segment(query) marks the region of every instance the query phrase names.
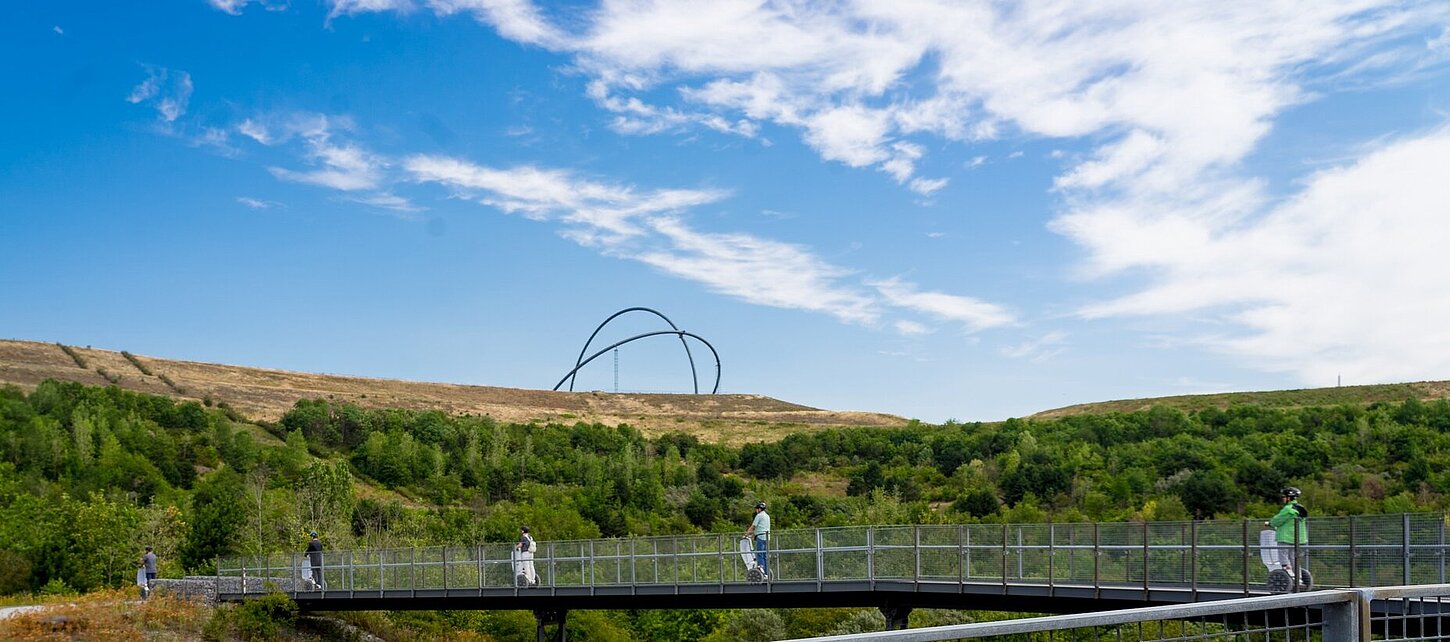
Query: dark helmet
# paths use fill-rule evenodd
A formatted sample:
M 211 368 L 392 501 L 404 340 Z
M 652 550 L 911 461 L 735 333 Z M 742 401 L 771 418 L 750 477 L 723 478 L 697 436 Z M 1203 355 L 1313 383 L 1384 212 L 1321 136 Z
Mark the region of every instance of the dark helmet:
M 1287 497 L 1291 499 L 1296 499 L 1301 496 L 1301 490 L 1293 486 L 1282 489 L 1281 494 L 1282 497 Z
M 767 507 L 766 503 L 762 501 L 756 503 L 754 508 L 760 510 L 765 510 Z
M 314 538 L 318 538 L 318 533 L 314 531 L 313 531 L 309 533 L 310 537 Z
M 530 531 L 529 527 L 527 526 L 521 526 L 521 531 L 525 533 L 529 533 Z

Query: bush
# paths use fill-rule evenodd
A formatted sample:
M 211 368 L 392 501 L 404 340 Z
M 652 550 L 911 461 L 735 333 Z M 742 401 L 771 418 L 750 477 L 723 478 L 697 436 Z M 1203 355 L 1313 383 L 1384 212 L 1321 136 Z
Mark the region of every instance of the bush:
M 244 602 L 236 608 L 231 618 L 238 634 L 244 639 L 271 639 L 276 637 L 282 628 L 290 629 L 294 627 L 297 621 L 298 609 L 294 601 L 282 593 L 270 593 L 264 596 Z

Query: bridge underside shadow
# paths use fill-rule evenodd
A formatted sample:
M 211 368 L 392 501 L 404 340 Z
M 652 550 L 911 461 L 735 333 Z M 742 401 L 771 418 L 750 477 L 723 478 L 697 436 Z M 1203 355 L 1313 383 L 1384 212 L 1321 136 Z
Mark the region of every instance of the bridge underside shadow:
M 1176 604 L 1246 597 L 1242 589 L 1221 588 L 1153 586 L 1145 590 L 1142 586 L 1036 585 L 879 580 L 828 582 L 777 582 L 767 585 L 740 584 L 613 586 L 514 589 L 508 588 L 375 591 L 311 591 L 292 594 L 300 609 L 308 611 L 384 610 L 574 610 L 808 608 L 851 607 L 895 607 L 988 610 L 1064 614 Z M 225 594 L 223 600 L 242 599 L 240 594 Z M 1250 595 L 1268 594 L 1266 590 L 1251 591 Z

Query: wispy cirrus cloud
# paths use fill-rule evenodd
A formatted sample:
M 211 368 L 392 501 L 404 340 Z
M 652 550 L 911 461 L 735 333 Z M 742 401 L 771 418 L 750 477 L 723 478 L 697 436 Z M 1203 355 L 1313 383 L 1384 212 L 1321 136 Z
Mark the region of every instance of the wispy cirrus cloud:
M 1013 317 L 1003 308 L 968 297 L 923 291 L 898 280 L 862 282 L 856 271 L 825 261 L 808 247 L 744 233 L 703 232 L 692 227 L 684 217 L 689 210 L 726 199 L 728 192 L 709 189 L 668 189 L 646 190 L 584 178 L 568 171 L 535 167 L 493 168 L 450 157 L 420 155 L 407 158 L 402 165 L 416 181 L 443 185 L 482 204 L 537 220 L 561 223 L 563 236 L 612 256 L 640 262 L 673 276 L 699 283 L 711 291 L 759 305 L 820 312 L 849 323 L 876 324 L 889 317 L 905 313 L 963 325 L 970 332 L 1008 323 Z M 906 319 L 892 323 L 903 334 L 924 334 L 930 330 L 923 322 Z
M 131 104 L 145 104 L 154 108 L 160 120 L 167 124 L 172 123 L 185 114 L 194 88 L 190 74 L 184 71 L 149 65 L 145 67 L 147 78 L 132 88 L 126 99 Z
M 1034 363 L 1041 363 L 1049 360 L 1066 350 L 1065 343 L 1068 336 L 1064 331 L 1051 331 L 1040 337 L 1028 340 L 1016 345 L 1004 346 L 1001 350 L 1001 355 L 1015 359 L 1026 359 Z
M 390 175 L 391 160 L 348 138 L 354 127 L 352 119 L 313 113 L 293 113 L 245 119 L 234 126 L 235 132 L 265 146 L 297 145 L 301 147 L 300 159 L 309 166 L 306 170 L 270 165 L 267 170 L 277 178 L 285 181 L 315 185 L 345 192 L 349 201 L 404 214 L 420 212 L 423 208 L 386 189 L 393 179 Z
M 246 196 L 238 196 L 235 200 L 240 204 L 252 209 L 258 210 L 282 207 L 281 203 L 273 201 Z

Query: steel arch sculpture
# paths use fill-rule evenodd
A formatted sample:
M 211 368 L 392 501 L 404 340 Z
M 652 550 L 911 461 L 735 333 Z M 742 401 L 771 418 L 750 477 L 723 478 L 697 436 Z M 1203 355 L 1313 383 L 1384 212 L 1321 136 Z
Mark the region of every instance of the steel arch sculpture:
M 594 359 L 620 346 L 641 339 L 665 335 L 674 335 L 678 337 L 686 353 L 689 362 L 695 394 L 699 394 L 697 369 L 686 337 L 698 340 L 710 350 L 715 360 L 716 378 L 711 394 L 717 394 L 721 376 L 721 366 L 718 353 L 708 341 L 698 335 L 681 330 L 667 316 L 653 309 L 642 307 L 631 307 L 619 311 L 611 315 L 594 330 L 582 348 L 574 368 L 559 381 L 552 389 L 558 391 L 565 381 L 569 381 L 569 390 L 573 391 L 578 371 Z M 624 314 L 636 311 L 647 312 L 659 317 L 669 325 L 672 329 L 646 333 L 625 339 L 585 357 L 589 347 L 602 329 L 614 319 Z

